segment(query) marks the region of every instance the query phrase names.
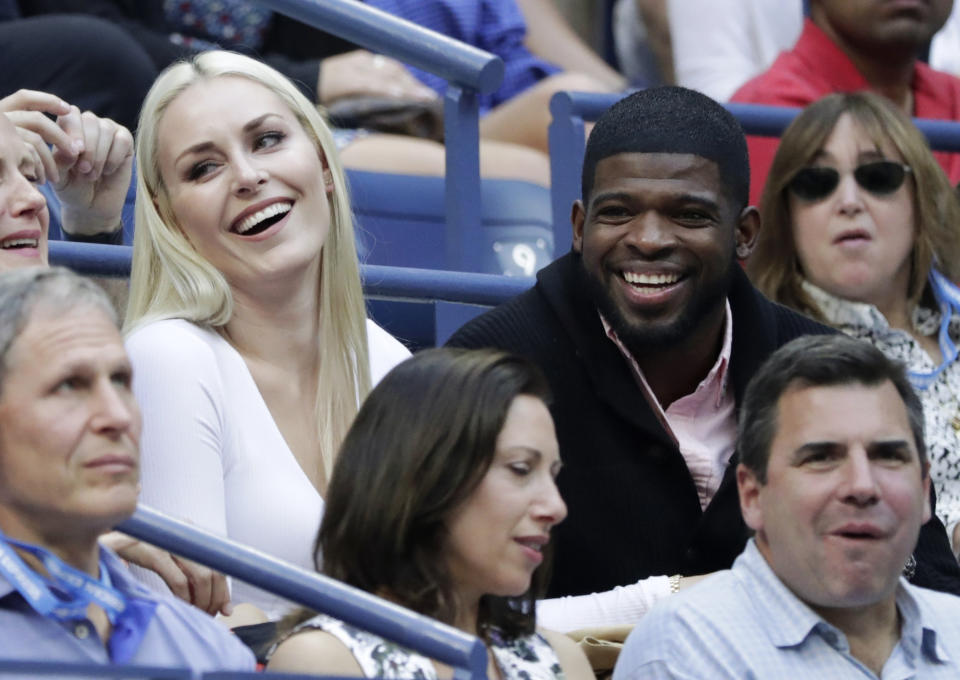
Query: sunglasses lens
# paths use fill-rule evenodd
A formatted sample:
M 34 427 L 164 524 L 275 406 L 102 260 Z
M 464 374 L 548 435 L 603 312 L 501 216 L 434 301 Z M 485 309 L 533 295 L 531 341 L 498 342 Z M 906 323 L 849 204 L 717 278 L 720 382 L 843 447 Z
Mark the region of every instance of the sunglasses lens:
M 789 184 L 789 189 L 800 199 L 811 201 L 823 199 L 834 191 L 839 181 L 839 174 L 836 169 L 828 167 L 808 167 L 799 170 Z
M 854 172 L 854 177 L 860 186 L 874 194 L 883 195 L 893 193 L 901 187 L 904 181 L 906 172 L 904 165 L 891 161 L 878 161 L 858 166 Z

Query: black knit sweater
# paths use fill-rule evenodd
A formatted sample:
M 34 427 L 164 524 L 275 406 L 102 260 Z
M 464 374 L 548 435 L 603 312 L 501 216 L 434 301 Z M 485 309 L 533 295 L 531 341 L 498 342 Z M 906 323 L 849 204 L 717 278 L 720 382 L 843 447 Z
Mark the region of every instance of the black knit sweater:
M 564 467 L 557 481 L 570 513 L 557 529 L 554 573 L 549 594 L 555 596 L 603 591 L 653 575 L 674 574 L 694 575 L 730 567 L 750 534 L 741 517 L 735 479 L 736 453 L 728 467 L 719 489 L 705 510 L 701 510 L 696 487 L 680 452 L 648 405 L 618 348 L 606 338 L 597 310 L 581 282 L 579 256 L 571 252 L 540 272 L 537 286 L 467 324 L 452 337 L 447 345 L 465 347 L 499 347 L 531 358 L 545 371 L 553 393 L 552 407 Z M 831 333 L 831 329 L 764 298 L 737 267 L 729 298 L 734 321 L 730 379 L 737 403 L 741 401 L 747 382 L 764 360 L 778 347 L 801 335 Z M 960 569 L 952 555 L 943 525 L 934 519 L 923 528 L 917 552 L 918 566 L 915 584 L 960 594 Z

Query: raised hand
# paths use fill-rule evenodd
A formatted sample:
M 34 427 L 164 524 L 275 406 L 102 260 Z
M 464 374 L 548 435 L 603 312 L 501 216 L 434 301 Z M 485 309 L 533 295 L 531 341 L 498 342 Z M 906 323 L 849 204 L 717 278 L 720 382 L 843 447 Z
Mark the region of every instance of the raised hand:
M 120 226 L 121 215 L 131 178 L 133 158 L 133 139 L 130 131 L 110 119 L 98 117 L 90 111 L 82 112 L 75 106 L 70 106 L 68 112 L 57 117 L 57 126 L 74 142 L 69 150 L 60 146 L 54 146 L 53 159 L 57 168 L 57 177 L 51 183 L 62 203 L 62 221 L 64 230 L 70 234 L 91 235 L 117 230 Z

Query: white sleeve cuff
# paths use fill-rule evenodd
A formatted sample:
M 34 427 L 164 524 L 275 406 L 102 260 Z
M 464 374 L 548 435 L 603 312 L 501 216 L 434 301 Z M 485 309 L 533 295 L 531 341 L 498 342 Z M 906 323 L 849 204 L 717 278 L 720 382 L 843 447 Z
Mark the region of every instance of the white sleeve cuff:
M 585 595 L 554 598 L 537 601 L 537 625 L 560 633 L 585 628 L 636 624 L 654 603 L 670 595 L 669 576 L 653 576 L 630 585 L 617 587 L 609 591 Z

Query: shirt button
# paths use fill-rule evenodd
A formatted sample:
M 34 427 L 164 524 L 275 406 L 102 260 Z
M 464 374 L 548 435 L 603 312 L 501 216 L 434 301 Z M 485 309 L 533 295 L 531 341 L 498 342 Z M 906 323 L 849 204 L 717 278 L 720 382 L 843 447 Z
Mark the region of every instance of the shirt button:
M 86 624 L 80 623 L 75 626 L 74 631 L 75 636 L 79 639 L 82 640 L 86 639 L 90 634 L 89 628 Z

